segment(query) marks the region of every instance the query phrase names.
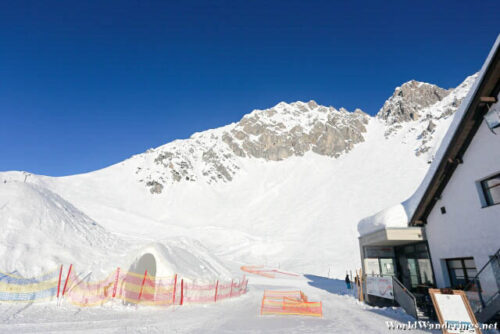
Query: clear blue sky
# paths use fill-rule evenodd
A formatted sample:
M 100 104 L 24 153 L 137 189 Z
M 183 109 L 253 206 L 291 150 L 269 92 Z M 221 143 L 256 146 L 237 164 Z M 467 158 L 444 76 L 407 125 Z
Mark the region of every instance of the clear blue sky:
M 371 114 L 375 114 L 395 87 L 408 80 L 413 79 L 434 83 L 446 88 L 456 86 L 467 76 L 478 70 L 499 32 L 500 2 L 496 1 L 251 1 L 77 1 L 2 1 L 0 5 L 0 170 L 23 170 L 53 176 L 73 174 L 99 169 L 175 139 L 189 137 L 191 133 L 237 121 L 252 109 L 270 107 L 279 102 L 315 99 L 318 103 L 352 110 L 358 107 Z

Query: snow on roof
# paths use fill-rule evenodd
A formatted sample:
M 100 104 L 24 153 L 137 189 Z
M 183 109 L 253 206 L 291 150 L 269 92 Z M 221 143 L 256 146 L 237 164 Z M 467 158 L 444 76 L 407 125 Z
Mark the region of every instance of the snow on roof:
M 374 215 L 362 219 L 358 224 L 358 231 L 361 236 L 366 235 L 387 227 L 407 227 L 416 210 L 432 180 L 451 142 L 453 137 L 469 108 L 474 96 L 476 95 L 480 84 L 483 80 L 486 70 L 489 66 L 497 49 L 499 48 L 500 42 L 500 34 L 499 34 L 471 89 L 456 112 L 448 130 L 445 135 L 430 167 L 420 185 L 413 195 L 403 202 L 394 206 L 385 209 Z

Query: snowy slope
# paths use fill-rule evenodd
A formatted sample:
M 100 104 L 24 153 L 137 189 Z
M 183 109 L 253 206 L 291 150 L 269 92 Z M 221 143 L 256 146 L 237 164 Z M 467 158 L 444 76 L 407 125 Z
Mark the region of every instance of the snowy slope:
M 62 265 L 74 264 L 77 271 L 93 274 L 93 279 L 108 275 L 110 271 L 119 266 L 127 268 L 133 263 L 138 254 L 152 251 L 158 254 L 157 261 L 162 262 L 165 276 L 177 273 L 186 278 L 207 279 L 225 278 L 230 277 L 228 270 L 198 242 L 189 238 L 161 239 L 158 243 L 145 245 L 141 242 L 125 242 L 115 234 L 109 232 L 60 196 L 40 185 L 9 180 L 0 184 L 0 271 L 30 277 L 37 276 L 55 269 Z
M 0 245 L 1 271 L 16 272 L 25 276 L 33 276 L 56 268 L 62 263 L 79 262 L 82 266 L 91 267 L 92 263 L 107 258 L 106 254 L 116 247 L 121 247 L 119 240 L 79 210 L 58 195 L 40 186 L 14 181 L 0 184 L 0 220 L 2 228 L 0 235 Z
M 190 139 L 174 141 L 104 169 L 86 174 L 57 178 L 31 175 L 27 182 L 40 185 L 60 195 L 109 231 L 133 244 L 145 244 L 171 238 L 187 237 L 201 241 L 211 254 L 228 261 L 249 264 L 265 264 L 305 273 L 343 277 L 345 271 L 359 266 L 356 224 L 363 217 L 370 215 L 391 204 L 404 200 L 415 190 L 425 173 L 433 154 L 452 118 L 454 111 L 474 80 L 473 76 L 454 90 L 439 90 L 446 93 L 434 100 L 425 101 L 426 93 L 417 90 L 430 88 L 415 81 L 409 87 L 414 90 L 407 99 L 419 117 L 395 121 L 385 109 L 385 116 L 371 117 L 359 110 L 353 112 L 318 105 L 314 102 L 281 103 L 270 109 L 253 111 L 240 121 L 221 128 L 194 134 Z M 22 180 L 25 176 L 19 172 L 0 173 L 0 180 Z M 418 96 L 420 108 L 412 100 L 411 96 Z

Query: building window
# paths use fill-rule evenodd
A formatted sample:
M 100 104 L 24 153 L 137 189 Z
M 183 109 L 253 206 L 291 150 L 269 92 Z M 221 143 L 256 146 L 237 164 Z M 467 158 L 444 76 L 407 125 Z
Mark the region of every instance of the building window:
M 448 269 L 450 279 L 451 287 L 457 289 L 463 289 L 477 274 L 477 270 L 473 258 L 457 258 L 455 259 L 447 259 L 446 261 Z
M 483 193 L 485 201 L 486 206 L 492 206 L 490 205 L 500 204 L 500 173 L 494 176 L 481 181 L 481 186 Z

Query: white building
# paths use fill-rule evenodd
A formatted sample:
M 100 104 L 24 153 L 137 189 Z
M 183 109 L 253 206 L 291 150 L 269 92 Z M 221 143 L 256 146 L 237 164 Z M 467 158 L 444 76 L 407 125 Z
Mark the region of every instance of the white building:
M 413 315 L 411 297 L 418 303 L 424 304 L 428 287 L 465 289 L 478 319 L 482 321 L 491 320 L 500 310 L 500 102 L 500 35 L 481 70 L 476 82 L 458 110 L 429 170 L 418 190 L 407 201 L 382 211 L 374 216 L 363 219 L 358 226 L 363 270 L 367 275 L 394 276 L 394 298 Z M 382 299 L 367 295 L 368 302 L 380 304 Z M 413 293 L 405 294 L 404 287 Z

